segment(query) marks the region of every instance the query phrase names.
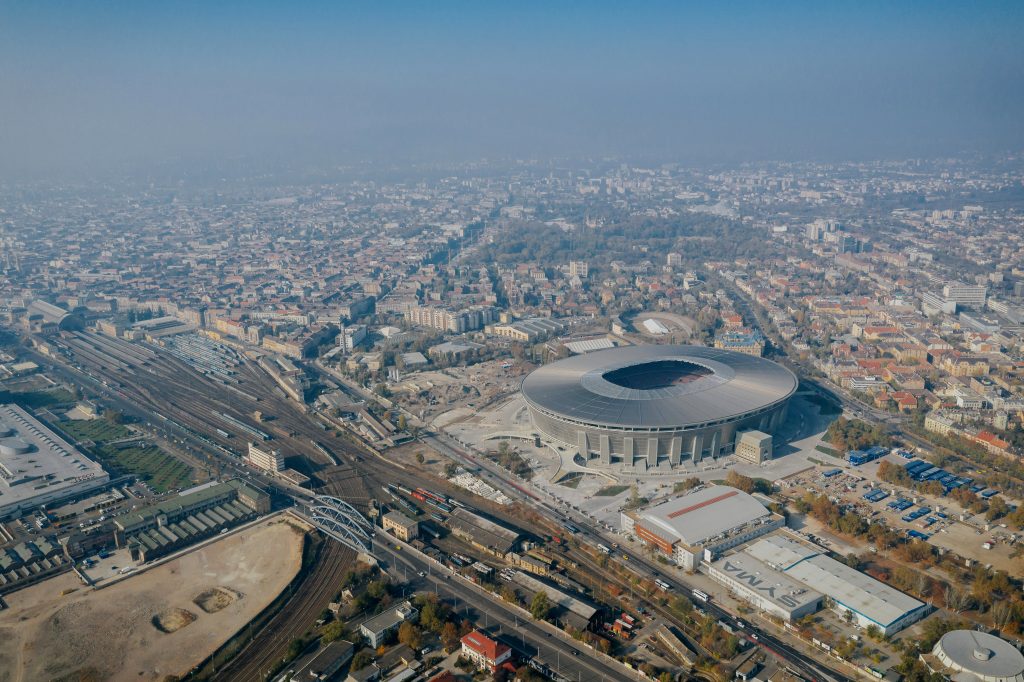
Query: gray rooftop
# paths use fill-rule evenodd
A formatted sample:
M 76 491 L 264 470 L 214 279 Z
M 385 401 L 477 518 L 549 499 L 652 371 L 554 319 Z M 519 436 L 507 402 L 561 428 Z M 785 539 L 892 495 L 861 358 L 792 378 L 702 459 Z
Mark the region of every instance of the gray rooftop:
M 783 573 L 761 562 L 746 552 L 740 552 L 713 562 L 712 566 L 740 582 L 745 583 L 759 594 L 769 599 L 781 608 L 792 611 L 814 603 L 821 599 L 823 595 L 808 586 L 789 578 Z
M 669 540 L 677 538 L 687 545 L 696 546 L 735 528 L 746 526 L 771 516 L 771 512 L 748 493 L 726 486 L 709 486 L 700 490 L 668 501 L 645 510 L 639 515 L 642 524 Z
M 976 678 L 988 682 L 1024 682 L 1024 656 L 1012 644 L 993 635 L 971 630 L 955 630 L 944 635 L 934 647 L 933 653 L 943 664 L 956 671 L 971 674 Z
M 747 553 L 773 568 L 781 570 L 789 577 L 822 592 L 841 605 L 858 613 L 882 627 L 886 627 L 908 614 L 926 605 L 922 602 L 838 561 L 787 538 L 771 535 L 748 548 Z
M 527 401 L 539 409 L 590 424 L 616 426 L 681 427 L 736 417 L 787 400 L 797 389 L 797 379 L 788 369 L 762 358 L 720 349 L 697 346 L 645 345 L 611 349 L 568 358 L 537 369 L 524 380 L 522 390 Z
M 0 510 L 29 501 L 35 497 L 56 492 L 90 480 L 103 481 L 109 478 L 100 465 L 89 458 L 17 405 L 5 404 L 0 406 Z

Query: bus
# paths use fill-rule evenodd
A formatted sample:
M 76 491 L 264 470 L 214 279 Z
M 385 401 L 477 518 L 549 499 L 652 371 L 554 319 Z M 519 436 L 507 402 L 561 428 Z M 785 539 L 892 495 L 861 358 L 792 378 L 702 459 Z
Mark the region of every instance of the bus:
M 597 547 L 601 552 L 607 555 L 610 555 L 611 551 L 609 547 L 608 547 L 603 544 L 598 544 Z
M 710 599 L 708 594 L 698 589 L 693 589 L 692 592 L 693 597 L 703 602 L 707 603 Z
M 657 578 L 654 582 L 657 587 L 663 591 L 667 592 L 671 590 L 671 586 L 665 581 Z

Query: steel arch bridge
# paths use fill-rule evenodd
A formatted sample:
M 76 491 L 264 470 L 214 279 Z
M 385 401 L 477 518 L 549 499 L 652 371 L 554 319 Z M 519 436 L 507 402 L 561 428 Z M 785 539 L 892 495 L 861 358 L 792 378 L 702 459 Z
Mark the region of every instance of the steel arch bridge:
M 325 495 L 317 495 L 309 505 L 309 517 L 319 530 L 357 552 L 371 553 L 371 539 L 374 533 L 373 525 L 359 512 L 347 502 L 336 497 Z

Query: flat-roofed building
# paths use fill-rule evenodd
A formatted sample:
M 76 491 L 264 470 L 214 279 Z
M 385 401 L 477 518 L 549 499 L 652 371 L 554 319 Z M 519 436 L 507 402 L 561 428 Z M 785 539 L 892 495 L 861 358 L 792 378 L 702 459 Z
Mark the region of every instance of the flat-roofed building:
M 279 451 L 261 448 L 254 443 L 250 442 L 248 444 L 247 462 L 253 466 L 262 470 L 270 472 L 282 472 L 285 468 L 285 463 L 284 458 Z
M 772 436 L 763 432 L 755 430 L 742 432 L 738 436 L 735 449 L 736 458 L 742 461 L 754 464 L 760 464 L 771 459 L 773 443 Z
M 728 588 L 741 598 L 764 612 L 790 622 L 817 611 L 821 607 L 822 594 L 772 568 L 744 552 L 738 552 L 715 561 L 706 568 L 710 577 Z
M 862 629 L 875 624 L 885 635 L 892 635 L 929 614 L 928 605 L 871 577 L 794 540 L 775 535 L 758 541 L 745 550 L 747 554 L 773 569 L 782 572 L 789 578 L 826 595 L 836 611 L 842 614 L 851 613 L 856 624 Z
M 98 463 L 93 461 L 22 408 L 13 404 L 0 405 L 0 519 L 17 517 L 42 505 L 51 505 L 101 488 L 109 483 L 109 476 Z
M 389 637 L 405 621 L 415 622 L 419 615 L 418 609 L 412 606 L 411 602 L 406 601 L 393 608 L 387 610 L 369 619 L 359 626 L 360 633 L 364 635 L 371 646 L 375 648 L 385 643 Z
M 655 547 L 687 570 L 693 570 L 703 561 L 712 562 L 723 552 L 783 526 L 785 518 L 771 512 L 762 504 L 747 493 L 731 487 L 712 485 L 640 511 L 623 513 L 621 517 L 622 530 L 633 534 L 644 543 Z
M 399 539 L 407 542 L 414 538 L 418 537 L 418 523 L 399 511 L 390 511 L 383 517 L 382 522 L 383 530 L 392 532 Z

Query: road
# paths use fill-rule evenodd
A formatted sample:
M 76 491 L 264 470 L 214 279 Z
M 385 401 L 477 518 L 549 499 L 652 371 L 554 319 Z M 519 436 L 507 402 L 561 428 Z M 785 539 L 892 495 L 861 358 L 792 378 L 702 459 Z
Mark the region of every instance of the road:
M 114 405 L 131 415 L 149 419 L 149 410 L 156 409 L 179 412 L 190 428 L 168 421 L 163 427 L 201 450 L 217 452 L 205 436 L 210 435 L 211 425 L 205 423 L 210 410 L 233 411 L 239 418 L 248 416 L 248 409 L 235 407 L 241 400 L 236 396 L 229 396 L 226 402 L 220 398 L 220 387 L 203 377 L 195 377 L 195 382 L 183 381 L 181 376 L 171 377 L 161 390 L 147 390 L 135 382 L 152 384 L 154 369 L 139 370 L 147 375 L 147 380 L 138 375 L 128 379 L 141 394 L 135 404 L 125 393 L 81 372 L 64 365 L 59 373 L 86 383 L 109 398 Z M 584 530 L 594 544 L 601 542 L 611 544 L 615 541 L 589 519 L 566 508 L 553 498 L 548 499 L 528 490 L 491 463 L 468 454 L 456 443 L 444 435 L 427 434 L 424 438 L 441 451 L 473 470 L 477 470 L 496 487 L 525 501 L 559 525 L 571 522 Z M 770 649 L 788 661 L 790 665 L 812 679 L 833 680 L 838 678 L 818 663 L 794 650 L 769 634 L 755 631 L 760 645 Z M 366 499 L 370 486 L 365 471 L 352 470 L 352 463 L 345 463 L 337 473 L 342 475 L 328 477 L 327 491 L 348 499 L 355 497 Z M 304 616 L 327 603 L 327 584 L 337 573 L 340 562 L 333 551 L 326 554 L 333 559 L 322 573 L 314 572 L 315 579 L 301 591 L 308 597 L 297 610 Z M 290 414 L 293 408 L 280 414 L 289 429 L 308 438 L 324 435 L 309 423 L 308 415 Z M 278 633 L 272 634 L 265 629 L 259 638 L 272 654 L 262 658 L 269 661 L 286 642 Z M 642 556 L 629 554 L 630 568 L 644 577 L 653 577 L 657 571 Z M 234 473 L 252 473 L 219 452 L 219 457 Z M 289 618 L 283 632 L 302 632 L 301 619 Z M 179 365 L 177 361 L 163 358 L 154 364 L 161 374 L 168 372 L 164 364 Z M 689 591 L 690 587 L 678 579 L 669 581 L 678 590 Z M 109 372 L 105 366 L 90 368 L 104 375 Z M 197 439 L 191 427 L 204 432 L 204 439 Z M 516 617 L 513 613 L 513 620 L 504 625 L 514 631 Z M 592 674 L 579 669 L 580 676 L 593 680 Z M 581 654 L 573 656 L 570 650 L 567 655 L 573 658 L 592 658 Z M 168 394 L 176 394 L 179 403 L 171 402 Z M 561 656 L 560 650 L 553 649 L 557 664 Z M 111 374 L 110 378 L 126 379 L 123 372 L 119 375 Z M 727 619 L 732 616 L 722 611 L 715 614 Z M 180 369 L 183 373 L 189 369 L 183 365 Z M 125 384 L 125 391 L 134 392 Z M 182 391 L 189 398 L 186 404 Z M 294 443 L 297 438 L 285 439 Z M 485 609 L 484 618 L 490 618 Z M 196 392 L 189 395 L 189 388 Z
M 466 616 L 493 637 L 501 639 L 525 659 L 539 657 L 566 680 L 585 681 L 646 679 L 638 672 L 632 671 L 620 664 L 598 655 L 554 626 L 533 620 L 492 594 L 446 568 L 410 549 L 396 550 L 394 542 L 386 543 L 374 540 L 374 552 L 377 557 L 391 562 L 393 567 L 405 569 L 398 572 L 399 577 L 407 575 L 413 588 L 428 592 L 434 592 L 452 606 L 454 612 Z M 425 577 L 418 577 L 420 572 L 427 573 Z
M 606 531 L 586 516 L 573 510 L 555 498 L 543 499 L 536 494 L 527 491 L 507 474 L 483 458 L 478 458 L 468 454 L 456 443 L 444 434 L 425 434 L 422 439 L 470 469 L 479 470 L 479 475 L 511 496 L 523 499 L 560 525 L 569 523 L 584 531 L 577 536 L 580 541 L 595 545 L 599 543 L 610 546 L 620 540 Z M 827 682 L 837 682 L 848 678 L 798 650 L 769 632 L 764 631 L 749 623 L 741 630 L 747 638 L 784 660 L 792 668 L 809 679 Z M 666 576 L 643 555 L 619 548 L 618 553 L 628 555 L 628 567 L 642 577 L 653 579 L 659 577 L 671 585 L 674 592 L 690 595 L 694 586 L 675 576 Z M 711 614 L 727 622 L 735 622 L 739 620 L 735 615 L 716 605 L 710 604 L 704 608 Z

